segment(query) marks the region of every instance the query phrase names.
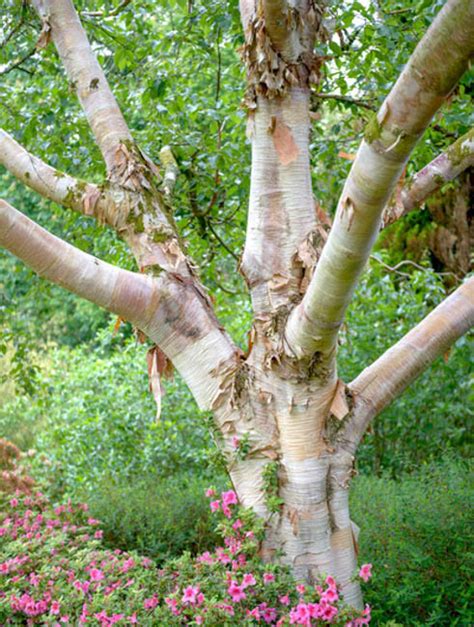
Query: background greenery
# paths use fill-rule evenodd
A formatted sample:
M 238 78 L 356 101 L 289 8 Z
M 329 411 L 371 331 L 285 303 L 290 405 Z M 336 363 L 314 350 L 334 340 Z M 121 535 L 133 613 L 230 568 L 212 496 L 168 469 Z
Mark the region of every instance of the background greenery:
M 35 475 L 50 480 L 51 495 L 88 499 L 93 514 L 103 521 L 106 541 L 112 547 L 135 549 L 161 562 L 188 549 L 195 553 L 215 541 L 203 492 L 209 483 L 226 484 L 214 445 L 208 416 L 200 414 L 179 378 L 166 384 L 161 422 L 154 421 L 154 403 L 148 391 L 144 345 L 139 345 L 129 324 L 114 334 L 115 320 L 92 305 L 45 283 L 9 254 L 1 252 L 0 263 L 0 433 L 25 449 L 38 450 L 33 460 Z M 107 15 L 119 2 L 76 2 L 96 51 L 138 142 L 155 161 L 163 144 L 171 144 L 180 168 L 174 203 L 177 222 L 211 292 L 221 319 L 235 339 L 245 348 L 250 316 L 249 302 L 236 267 L 244 239 L 251 153 L 245 139 L 245 113 L 240 107 L 245 77 L 236 50 L 243 40 L 236 3 L 198 0 L 177 1 L 136 0 L 116 16 Z M 391 619 L 403 625 L 467 625 L 474 620 L 468 609 L 468 516 L 466 504 L 473 494 L 468 482 L 473 407 L 472 346 L 465 336 L 379 418 L 361 446 L 352 500 L 353 517 L 361 525 L 361 559 L 374 563 L 374 583 L 366 593 L 375 610 L 378 624 Z M 322 206 L 331 214 L 350 164 L 339 152 L 354 153 L 373 108 L 379 106 L 417 41 L 443 3 L 439 0 L 391 0 L 381 3 L 333 2 L 330 11 L 334 34 L 323 52 L 329 56 L 323 79 L 313 95 L 312 157 L 315 195 Z M 100 182 L 105 172 L 77 101 L 64 76 L 53 47 L 31 54 L 41 26 L 25 3 L 7 0 L 0 16 L 0 125 L 36 154 L 58 168 Z M 452 285 L 432 270 L 425 236 L 434 225 L 422 209 L 392 227 L 379 243 L 350 310 L 339 347 L 342 379 L 351 380 L 442 300 Z M 124 245 L 113 233 L 41 199 L 0 170 L 0 195 L 55 233 L 79 247 L 121 267 L 134 269 Z M 470 103 L 474 82 L 472 72 L 466 75 L 416 150 L 408 166 L 408 174 L 416 171 L 473 124 Z M 396 273 L 388 268 L 403 259 L 417 259 L 419 269 L 407 264 Z M 316 93 L 337 94 L 339 99 L 318 97 Z M 16 70 L 11 67 L 25 57 L 29 57 Z

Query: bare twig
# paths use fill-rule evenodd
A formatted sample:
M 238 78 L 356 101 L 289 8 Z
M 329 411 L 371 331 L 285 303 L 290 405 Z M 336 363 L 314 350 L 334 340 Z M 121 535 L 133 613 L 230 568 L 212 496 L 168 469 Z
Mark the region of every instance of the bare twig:
M 381 264 L 385 268 L 389 271 L 408 278 L 412 275 L 404 272 L 400 272 L 398 269 L 405 265 L 409 265 L 421 271 L 426 272 L 431 272 L 432 269 L 420 265 L 410 260 L 402 260 L 392 267 L 381 260 L 380 258 L 375 255 L 370 255 L 370 259 L 374 260 Z M 463 280 L 453 272 L 435 272 L 439 276 L 451 276 L 455 278 L 457 282 L 461 282 Z
M 109 13 L 105 13 L 102 11 L 85 11 L 81 12 L 81 16 L 94 17 L 112 17 L 117 15 L 129 5 L 133 0 L 122 0 L 118 6 Z
M 225 242 L 219 235 L 213 227 L 211 222 L 209 219 L 207 222 L 207 226 L 208 226 L 211 232 L 221 245 L 238 263 L 239 261 L 239 257 Z
M 25 68 L 21 67 L 23 63 L 33 56 L 37 51 L 36 47 L 32 48 L 26 55 L 19 60 L 8 66 L 0 71 L 0 76 L 7 74 L 12 71 L 16 69 L 23 71 L 33 76 L 33 72 Z
M 341 102 L 358 106 L 372 111 L 376 111 L 376 106 L 366 100 L 359 99 L 348 96 L 330 93 L 313 93 L 314 97 L 324 100 L 333 100 Z

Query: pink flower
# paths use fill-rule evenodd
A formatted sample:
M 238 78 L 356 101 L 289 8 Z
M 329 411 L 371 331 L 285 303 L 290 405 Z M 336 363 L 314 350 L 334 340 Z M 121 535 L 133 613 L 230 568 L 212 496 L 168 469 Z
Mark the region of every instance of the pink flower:
M 196 615 L 194 619 L 197 625 L 202 625 L 203 623 L 203 617 L 200 615 Z
M 228 592 L 231 597 L 233 602 L 239 602 L 247 597 L 243 589 L 243 587 L 239 585 L 235 580 L 232 580 L 228 588 Z
M 332 588 L 327 588 L 329 589 L 325 591 L 322 596 L 322 599 L 324 599 L 330 603 L 332 603 L 336 602 L 339 598 L 339 596 L 336 589 Z
M 194 605 L 196 602 L 196 598 L 200 591 L 199 586 L 189 586 L 184 589 L 184 591 L 182 599 L 183 604 L 189 604 Z
M 325 607 L 322 613 L 322 618 L 329 622 L 337 615 L 338 611 L 336 607 L 329 605 Z
M 258 622 L 260 619 L 260 612 L 258 607 L 257 607 L 252 610 L 247 610 L 247 616 L 253 618 L 255 618 Z
M 242 588 L 244 589 L 249 586 L 252 586 L 256 584 L 256 581 L 254 575 L 250 573 L 246 573 L 243 578 L 242 584 Z
M 92 568 L 89 573 L 90 577 L 92 581 L 100 581 L 104 579 L 104 575 L 102 571 L 98 569 L 94 568 Z
M 215 500 L 210 502 L 210 508 L 212 512 L 215 512 L 219 510 L 220 505 L 220 501 L 219 500 Z
M 126 572 L 135 566 L 135 562 L 134 562 L 133 558 L 128 558 L 130 559 L 125 560 L 121 568 L 122 572 Z
M 19 502 L 17 498 L 12 498 L 9 503 L 11 504 L 9 505 L 13 508 L 17 507 Z
M 264 584 L 268 584 L 275 581 L 275 575 L 272 573 L 264 573 L 263 578 L 263 580 Z
M 262 616 L 263 620 L 267 623 L 273 623 L 276 618 L 277 614 L 276 610 L 273 608 L 266 608 L 262 610 Z
M 100 524 L 100 521 L 93 518 L 88 518 L 87 523 L 90 525 L 95 526 Z
M 232 446 L 237 449 L 239 445 L 240 441 L 238 437 L 234 435 L 232 438 Z
M 53 614 L 59 614 L 60 612 L 60 605 L 58 601 L 54 601 L 51 603 L 50 612 Z
M 291 609 L 290 614 L 290 624 L 301 624 L 305 625 L 309 624 L 310 619 L 310 615 L 309 610 L 307 604 L 303 603 L 299 603 L 296 607 Z
M 205 496 L 209 498 L 210 498 L 216 494 L 215 490 L 212 488 L 208 488 L 205 493 Z
M 171 599 L 170 597 L 166 597 L 168 598 L 165 598 L 165 602 L 168 607 L 173 614 L 177 616 L 181 613 L 179 609 L 177 609 L 177 600 L 175 599 Z
M 298 584 L 297 586 L 296 584 L 296 589 L 299 594 L 302 595 L 305 593 L 306 589 L 305 585 L 303 584 Z
M 228 490 L 230 491 L 224 492 L 222 494 L 222 500 L 224 505 L 228 506 L 233 504 L 237 504 L 237 497 L 236 493 L 232 490 Z
M 231 558 L 229 556 L 224 550 L 222 547 L 217 547 L 216 552 L 219 561 L 224 564 L 227 564 L 231 562 Z
M 103 531 L 101 530 L 99 530 L 94 533 L 94 538 L 97 539 L 102 539 L 103 537 Z
M 144 609 L 154 609 L 158 604 L 158 599 L 156 595 L 155 595 L 151 598 L 145 599 L 144 602 Z
M 203 563 L 209 564 L 213 564 L 214 563 L 214 559 L 209 552 L 208 550 L 201 555 L 197 557 L 197 561 Z
M 366 582 L 371 578 L 372 574 L 371 572 L 372 564 L 368 563 L 370 564 L 365 564 L 361 566 L 359 573 L 359 577 L 365 581 Z
M 132 615 L 127 617 L 127 621 L 128 620 L 130 624 L 137 624 L 138 622 L 137 617 L 135 611 Z
M 336 588 L 336 583 L 335 579 L 331 576 L 327 576 L 325 581 L 328 586 L 332 588 Z
M 279 597 L 279 602 L 283 605 L 288 606 L 290 602 L 289 596 L 288 595 L 284 595 Z
M 232 528 L 237 531 L 237 530 L 243 526 L 242 521 L 239 519 L 238 519 L 232 524 Z
M 229 507 L 227 505 L 223 504 L 222 507 L 223 514 L 228 518 L 232 517 L 231 516 L 231 511 Z
M 233 616 L 234 616 L 235 612 L 233 607 L 232 606 L 227 604 L 222 603 L 217 605 L 217 607 L 218 607 L 227 613 L 228 615 Z

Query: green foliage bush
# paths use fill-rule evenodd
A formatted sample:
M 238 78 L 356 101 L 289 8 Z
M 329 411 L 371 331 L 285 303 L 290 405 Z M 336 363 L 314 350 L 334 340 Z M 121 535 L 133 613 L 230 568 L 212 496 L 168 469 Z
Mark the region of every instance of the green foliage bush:
M 361 526 L 359 560 L 372 562 L 374 575 L 370 585 L 364 592 L 364 598 L 373 608 L 374 623 L 378 625 L 390 619 L 402 625 L 468 626 L 474 623 L 473 575 L 474 571 L 472 516 L 469 506 L 474 496 L 472 481 L 473 463 L 446 458 L 439 463 L 424 465 L 411 475 L 404 475 L 400 482 L 387 476 L 379 477 L 360 476 L 355 480 L 351 497 L 352 518 Z
M 200 476 L 181 473 L 170 477 L 150 475 L 142 478 L 133 478 L 126 482 L 122 482 L 106 477 L 102 478 L 97 486 L 87 496 L 91 514 L 101 520 L 105 543 L 111 547 L 129 551 L 133 550 L 152 558 L 159 564 L 171 557 L 177 557 L 186 551 L 195 554 L 212 548 L 218 541 L 208 502 L 204 495 L 209 482 Z
M 28 425 L 32 433 L 31 444 L 41 453 L 45 453 L 53 470 L 57 489 L 71 493 L 81 492 L 94 486 L 104 475 L 125 478 L 153 472 L 161 476 L 193 470 L 205 476 L 208 463 L 215 450 L 208 427 L 208 418 L 199 414 L 189 393 L 179 381 L 166 381 L 161 420 L 155 421 L 156 409 L 153 398 L 149 391 L 145 357 L 146 347 L 137 345 L 133 339 L 123 341 L 113 339 L 111 329 L 106 329 L 95 348 L 86 344 L 73 350 L 64 347 L 50 349 L 48 361 L 40 368 L 35 398 L 20 394 L 0 406 L 0 429 L 16 443 L 15 433 L 20 425 Z M 35 471 L 38 476 L 51 475 L 51 468 L 39 462 Z

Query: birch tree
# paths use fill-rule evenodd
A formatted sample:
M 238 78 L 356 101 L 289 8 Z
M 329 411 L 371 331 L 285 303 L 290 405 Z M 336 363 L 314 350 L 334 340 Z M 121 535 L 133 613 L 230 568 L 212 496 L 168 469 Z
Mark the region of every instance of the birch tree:
M 361 591 L 352 579 L 357 563 L 357 529 L 350 519 L 348 496 L 357 448 L 372 420 L 474 324 L 474 278 L 468 279 L 418 325 L 349 383 L 339 380 L 337 366 L 338 335 L 356 286 L 381 228 L 420 204 L 438 188 L 473 164 L 474 144 L 472 132 L 459 139 L 403 187 L 395 206 L 391 200 L 413 149 L 466 70 L 474 49 L 474 5 L 468 0 L 447 0 L 371 121 L 344 184 L 332 226 L 315 206 L 310 171 L 310 88 L 319 81 L 323 62 L 319 45 L 327 36 L 323 3 L 315 0 L 240 0 L 240 9 L 245 42 L 241 52 L 246 71 L 247 134 L 253 151 L 246 240 L 239 268 L 248 286 L 253 312 L 247 353 L 241 351 L 217 319 L 211 299 L 174 223 L 172 194 L 178 168 L 171 151 L 163 146 L 160 169 L 137 144 L 109 85 L 71 0 L 32 0 L 43 25 L 38 47 L 53 43 L 68 80 L 79 101 L 108 173 L 99 185 L 56 170 L 22 146 L 5 129 L 0 131 L 0 163 L 16 178 L 43 197 L 90 217 L 124 239 L 137 264 L 134 272 L 104 262 L 57 238 L 6 201 L 0 200 L 0 244 L 40 275 L 130 322 L 156 346 L 148 356 L 153 391 L 160 402 L 160 377 L 170 364 L 179 371 L 201 409 L 212 411 L 230 476 L 241 502 L 266 521 L 266 536 L 261 548 L 262 560 L 287 562 L 296 576 L 312 581 L 320 572 L 335 575 L 349 604 L 362 607 Z M 240 450 L 236 442 L 245 442 L 245 451 Z

